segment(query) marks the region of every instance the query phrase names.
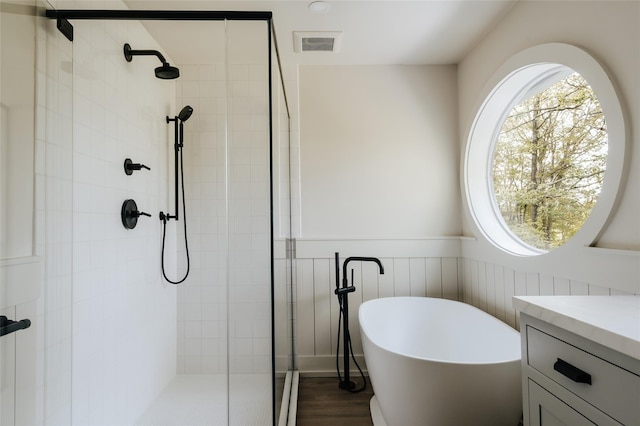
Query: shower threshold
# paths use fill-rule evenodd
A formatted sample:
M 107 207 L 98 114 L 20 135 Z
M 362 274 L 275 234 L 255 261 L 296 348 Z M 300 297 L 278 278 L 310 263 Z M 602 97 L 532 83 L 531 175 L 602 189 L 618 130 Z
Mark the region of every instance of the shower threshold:
M 176 426 L 181 425 L 204 426 L 226 426 L 230 425 L 245 426 L 264 426 L 272 423 L 272 395 L 270 374 L 232 374 L 228 376 L 224 374 L 180 374 L 166 387 L 134 425 L 139 426 Z

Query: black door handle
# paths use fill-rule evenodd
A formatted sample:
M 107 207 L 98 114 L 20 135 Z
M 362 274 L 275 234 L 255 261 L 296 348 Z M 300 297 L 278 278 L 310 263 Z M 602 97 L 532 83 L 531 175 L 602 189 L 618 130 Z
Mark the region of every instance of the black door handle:
M 2 336 L 24 329 L 31 327 L 31 321 L 28 319 L 24 319 L 20 321 L 16 321 L 10 320 L 5 316 L 0 316 L 0 336 Z
M 591 375 L 567 362 L 559 358 L 554 364 L 554 370 L 562 374 L 566 377 L 578 383 L 585 383 L 591 385 L 592 383 Z

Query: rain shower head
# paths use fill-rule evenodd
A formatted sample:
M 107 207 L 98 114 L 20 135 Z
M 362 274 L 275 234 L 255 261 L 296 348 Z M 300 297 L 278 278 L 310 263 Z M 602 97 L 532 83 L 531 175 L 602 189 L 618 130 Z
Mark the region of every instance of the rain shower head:
M 179 69 L 170 65 L 166 60 L 162 54 L 156 50 L 133 50 L 129 44 L 125 42 L 123 50 L 125 58 L 127 62 L 131 62 L 134 55 L 135 56 L 150 56 L 152 55 L 158 57 L 162 64 L 162 66 L 155 69 L 155 74 L 157 78 L 164 79 L 174 79 L 179 77 Z
M 178 116 L 181 122 L 185 122 L 189 119 L 193 112 L 193 108 L 191 106 L 187 105 L 188 106 L 183 107 Z
M 179 77 L 179 68 L 171 66 L 167 63 L 165 63 L 160 67 L 155 68 L 155 74 L 157 78 L 162 79 L 174 79 Z

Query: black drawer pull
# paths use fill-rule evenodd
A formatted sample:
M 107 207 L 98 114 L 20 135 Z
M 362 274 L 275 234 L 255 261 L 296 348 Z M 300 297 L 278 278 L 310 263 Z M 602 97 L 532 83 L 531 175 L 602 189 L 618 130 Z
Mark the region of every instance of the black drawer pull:
M 591 375 L 582 370 L 559 358 L 554 364 L 554 370 L 562 374 L 575 382 L 580 383 L 592 384 Z

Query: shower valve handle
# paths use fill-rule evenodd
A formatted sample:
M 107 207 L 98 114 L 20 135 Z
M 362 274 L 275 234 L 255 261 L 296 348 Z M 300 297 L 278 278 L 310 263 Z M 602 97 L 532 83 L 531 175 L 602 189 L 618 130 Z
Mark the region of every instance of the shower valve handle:
M 130 175 L 134 172 L 132 171 L 140 170 L 143 168 L 148 170 L 152 170 L 149 167 L 143 164 L 137 163 L 133 163 L 131 159 L 127 158 L 124 162 L 124 168 L 126 175 Z
M 133 229 L 136 227 L 139 216 L 144 216 L 151 217 L 151 215 L 147 213 L 138 210 L 136 202 L 132 199 L 124 200 L 121 210 L 121 219 L 123 224 L 125 228 L 129 229 Z

